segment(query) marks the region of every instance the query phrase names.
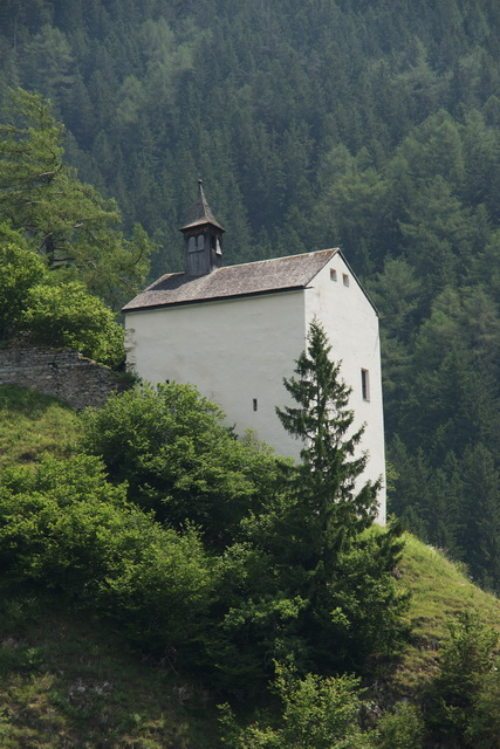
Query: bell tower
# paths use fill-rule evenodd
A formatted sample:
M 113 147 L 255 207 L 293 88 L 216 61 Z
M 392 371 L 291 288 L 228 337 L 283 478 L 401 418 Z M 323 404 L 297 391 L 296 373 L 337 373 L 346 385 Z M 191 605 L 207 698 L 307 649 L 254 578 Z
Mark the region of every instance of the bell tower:
M 222 236 L 225 230 L 223 226 L 216 219 L 209 206 L 204 193 L 203 182 L 199 178 L 198 183 L 198 199 L 191 209 L 188 223 L 179 230 L 184 234 L 185 242 L 185 273 L 190 276 L 199 276 L 206 275 L 222 265 Z

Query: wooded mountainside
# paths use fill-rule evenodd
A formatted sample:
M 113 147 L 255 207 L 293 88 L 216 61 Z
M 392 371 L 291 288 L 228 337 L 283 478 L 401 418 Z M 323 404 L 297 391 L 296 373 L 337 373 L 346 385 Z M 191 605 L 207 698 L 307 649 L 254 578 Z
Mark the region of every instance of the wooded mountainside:
M 0 72 L 2 87 L 21 86 L 51 98 L 56 115 L 66 125 L 66 158 L 79 169 L 79 176 L 119 202 L 128 230 L 139 221 L 158 244 L 151 275 L 180 267 L 181 239 L 177 231 L 194 196 L 196 178 L 202 174 L 213 209 L 226 227 L 226 261 L 238 262 L 339 245 L 373 296 L 382 317 L 387 435 L 394 472 L 390 506 L 412 530 L 466 563 L 475 581 L 498 590 L 500 583 L 500 408 L 500 59 L 500 6 L 496 0 L 398 0 L 278 0 L 274 2 L 233 0 L 3 0 L 0 6 Z

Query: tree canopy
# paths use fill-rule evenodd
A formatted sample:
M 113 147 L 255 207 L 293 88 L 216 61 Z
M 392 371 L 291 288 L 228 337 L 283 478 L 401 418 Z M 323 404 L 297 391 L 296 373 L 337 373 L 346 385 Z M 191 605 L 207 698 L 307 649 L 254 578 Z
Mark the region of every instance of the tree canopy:
M 11 91 L 5 105 L 5 123 L 0 125 L 0 218 L 24 235 L 32 248 L 43 256 L 48 268 L 64 279 L 77 279 L 85 284 L 88 290 L 116 307 L 120 302 L 124 302 L 142 282 L 148 267 L 148 257 L 151 247 L 146 234 L 137 225 L 130 240 L 126 239 L 119 227 L 120 215 L 115 201 L 105 198 L 91 185 L 82 183 L 64 160 L 64 127 L 55 118 L 48 103 L 38 94 L 19 89 Z

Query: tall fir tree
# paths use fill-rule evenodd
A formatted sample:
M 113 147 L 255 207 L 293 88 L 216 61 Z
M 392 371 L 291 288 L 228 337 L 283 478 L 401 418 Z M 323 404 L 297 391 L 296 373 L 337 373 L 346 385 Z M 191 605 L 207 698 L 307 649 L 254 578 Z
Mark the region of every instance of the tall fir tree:
M 295 375 L 283 382 L 296 404 L 276 410 L 286 430 L 302 441 L 301 462 L 291 468 L 291 497 L 283 515 L 281 530 L 288 540 L 287 562 L 295 580 L 295 591 L 306 604 L 301 615 L 301 628 L 306 635 L 303 652 L 311 659 L 309 665 L 315 669 L 343 667 L 361 672 L 375 653 L 392 655 L 406 635 L 403 617 L 408 601 L 394 586 L 393 573 L 402 553 L 400 529 L 393 525 L 384 533 L 363 534 L 376 517 L 379 481 L 360 483 L 368 455 L 358 453 L 363 428 L 354 429 L 354 412 L 348 408 L 350 390 L 340 378 L 340 365 L 330 358 L 331 347 L 323 327 L 314 320 L 309 329 L 306 349 L 296 361 Z M 359 614 L 369 608 L 370 615 Z
M 294 470 L 293 482 L 297 493 L 307 508 L 313 531 L 311 539 L 315 547 L 316 564 L 330 565 L 335 555 L 349 540 L 371 524 L 376 514 L 378 483 L 366 482 L 359 490 L 355 485 L 367 462 L 367 455 L 354 455 L 365 429 L 352 430 L 354 414 L 348 407 L 350 389 L 340 378 L 340 363 L 334 363 L 330 357 L 331 347 L 321 323 L 313 321 L 309 329 L 307 348 L 297 359 L 294 376 L 284 380 L 284 385 L 297 405 L 276 409 L 284 428 L 303 443 L 300 453 L 301 462 Z

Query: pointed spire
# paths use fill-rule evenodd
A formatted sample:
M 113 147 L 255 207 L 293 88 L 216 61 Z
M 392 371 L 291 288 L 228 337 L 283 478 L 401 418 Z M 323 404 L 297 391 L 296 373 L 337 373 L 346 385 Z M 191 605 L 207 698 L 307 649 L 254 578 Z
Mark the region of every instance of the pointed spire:
M 222 236 L 225 230 L 215 217 L 209 205 L 204 192 L 202 180 L 198 179 L 198 199 L 191 209 L 188 223 L 181 228 L 185 241 L 185 272 L 191 277 L 206 275 L 222 265 Z
M 209 205 L 204 192 L 202 179 L 198 178 L 198 198 L 190 210 L 188 222 L 180 229 L 183 231 L 205 224 L 211 224 L 224 232 L 224 228 L 216 219 Z

